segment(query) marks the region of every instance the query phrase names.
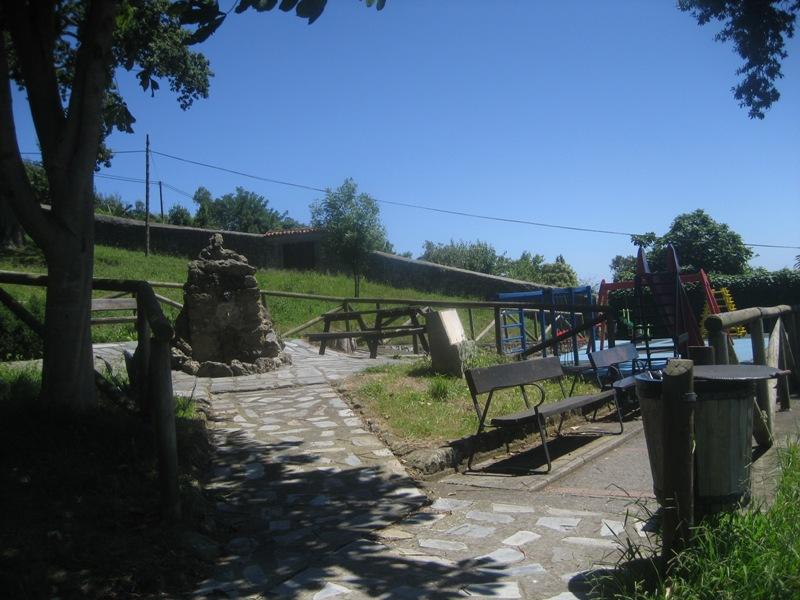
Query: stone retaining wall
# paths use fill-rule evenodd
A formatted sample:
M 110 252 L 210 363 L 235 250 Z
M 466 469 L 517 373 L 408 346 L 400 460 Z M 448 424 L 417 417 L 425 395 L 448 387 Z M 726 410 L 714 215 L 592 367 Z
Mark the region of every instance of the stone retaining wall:
M 497 293 L 538 290 L 552 287 L 524 281 L 484 274 L 424 261 L 411 259 L 382 252 L 374 252 L 366 274 L 368 280 L 386 283 L 398 287 L 404 287 L 450 295 L 470 296 L 488 299 L 494 298 Z
M 262 268 L 281 268 L 285 265 L 284 254 L 292 251 L 292 244 L 314 244 L 314 265 L 317 270 L 350 272 L 327 259 L 322 251 L 322 232 L 295 233 L 276 236 L 195 228 L 156 223 L 150 223 L 150 247 L 153 252 L 176 255 L 194 259 L 207 244 L 212 234 L 219 233 L 223 234 L 225 247 L 245 256 L 252 265 Z M 490 275 L 398 256 L 382 252 L 374 252 L 365 274 L 367 279 L 398 287 L 451 295 L 490 299 L 500 292 L 539 290 L 550 286 Z M 99 244 L 144 251 L 145 223 L 137 220 L 101 215 L 95 215 L 95 240 Z

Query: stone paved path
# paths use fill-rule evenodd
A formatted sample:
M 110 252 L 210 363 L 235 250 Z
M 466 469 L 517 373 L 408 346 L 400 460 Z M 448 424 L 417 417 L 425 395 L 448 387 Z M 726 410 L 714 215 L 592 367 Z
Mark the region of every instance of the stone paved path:
M 368 598 L 517 598 L 566 600 L 587 597 L 585 571 L 615 563 L 623 540 L 646 541 L 642 518 L 647 515 L 590 463 L 540 491 L 533 491 L 540 475 L 509 476 L 493 472 L 452 476 L 426 485 L 424 494 L 381 441 L 367 430 L 330 384 L 377 363 L 363 355 L 350 356 L 331 351 L 322 356 L 304 342 L 287 342 L 295 364 L 277 372 L 239 378 L 199 379 L 175 373 L 175 392 L 209 399 L 212 410 L 211 431 L 217 448 L 208 489 L 216 498 L 217 517 L 231 533 L 217 559 L 214 576 L 196 589 L 195 598 L 239 597 L 354 600 Z M 650 485 L 641 435 L 639 441 L 612 450 L 606 457 L 628 489 L 647 497 Z

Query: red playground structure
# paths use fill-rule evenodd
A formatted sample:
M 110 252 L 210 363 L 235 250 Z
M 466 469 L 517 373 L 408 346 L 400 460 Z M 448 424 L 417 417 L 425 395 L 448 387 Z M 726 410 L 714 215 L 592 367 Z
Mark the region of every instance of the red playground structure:
M 677 256 L 673 247 L 668 244 L 666 258 L 667 268 L 666 272 L 651 272 L 643 249 L 639 248 L 636 267 L 636 274 L 633 281 L 607 283 L 603 279 L 598 294 L 598 304 L 604 305 L 608 303 L 608 293 L 615 290 L 634 289 L 634 297 L 639 309 L 633 313 L 637 315 L 632 324 L 632 342 L 643 341 L 649 360 L 651 351 L 649 329 L 644 314 L 644 287 L 649 288 L 656 315 L 651 316 L 660 318 L 661 323 L 672 339 L 674 352 L 684 357 L 688 357 L 688 347 L 704 345 L 697 319 L 691 307 L 684 285 L 691 282 L 700 282 L 709 313 L 716 314 L 721 312 L 708 276 L 702 269 L 696 274 L 681 274 Z M 601 328 L 600 337 L 600 349 L 604 347 L 605 331 Z

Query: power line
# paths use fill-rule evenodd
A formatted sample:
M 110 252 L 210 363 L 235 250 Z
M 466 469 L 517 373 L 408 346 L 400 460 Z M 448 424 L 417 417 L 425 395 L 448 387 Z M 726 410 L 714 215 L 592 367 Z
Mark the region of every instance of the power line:
M 210 164 L 183 158 L 152 150 L 151 153 L 182 162 L 212 169 L 266 182 L 314 191 L 323 192 L 323 193 L 328 191 L 322 188 L 280 180 L 273 179 L 247 173 L 218 166 Z
M 514 219 L 436 208 L 422 205 L 384 200 L 375 200 L 380 203 L 440 213 L 501 222 L 529 225 L 556 229 L 624 236 L 641 235 L 628 232 L 552 224 L 518 219 Z M 314 191 L 327 192 L 328 190 L 319 187 L 273 179 L 226 168 L 219 166 L 183 158 L 153 150 L 151 153 L 183 162 L 238 175 L 252 179 Z M 744 245 L 751 247 L 759 247 L 789 249 L 800 249 L 800 246 L 760 244 L 749 244 Z
M 486 220 L 581 232 L 626 236 L 639 235 L 635 233 L 584 227 L 572 226 L 501 217 L 444 209 L 409 203 L 385 200 L 375 200 L 379 203 L 433 212 Z M 178 161 L 265 182 L 297 188 L 326 193 L 327 189 L 314 186 L 265 177 L 181 157 L 157 151 L 151 149 L 151 153 Z M 745 246 L 752 247 L 799 250 L 800 246 L 750 243 L 745 243 Z M 95 176 L 105 178 L 137 183 L 145 183 L 144 179 L 101 174 Z M 193 195 L 172 186 L 166 182 L 162 182 L 164 186 L 188 198 L 193 198 Z M 115 154 L 134 153 L 143 153 L 144 150 L 111 151 Z M 28 152 L 23 154 L 41 154 L 38 152 Z

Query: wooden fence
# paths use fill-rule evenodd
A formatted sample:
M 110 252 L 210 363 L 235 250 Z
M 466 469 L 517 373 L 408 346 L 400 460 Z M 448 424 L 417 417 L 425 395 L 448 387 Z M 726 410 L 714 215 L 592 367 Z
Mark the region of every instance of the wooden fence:
M 708 316 L 704 322 L 709 336 L 709 344 L 714 350 L 714 357 L 716 364 L 738 364 L 738 358 L 726 330 L 739 326 L 749 326 L 754 364 L 770 366 L 791 371 L 796 384 L 800 387 L 800 366 L 796 359 L 800 350 L 800 339 L 798 335 L 798 317 L 800 306 L 779 305 L 772 307 L 754 307 Z M 790 406 L 789 382 L 787 377 L 780 377 L 775 387 L 767 380 L 757 383 L 757 404 L 762 417 L 754 419 L 754 436 L 760 445 L 769 446 L 772 442 L 772 428 L 776 395 L 782 410 L 788 410 Z M 766 330 L 770 332 L 768 339 L 764 339 Z
M 163 514 L 170 519 L 179 519 L 181 511 L 178 490 L 177 459 L 174 405 L 170 358 L 170 345 L 173 335 L 173 327 L 162 311 L 157 297 L 151 285 L 144 281 L 94 278 L 93 289 L 132 294 L 136 300 L 137 361 L 135 365 L 135 379 L 137 383 L 137 395 L 141 408 L 152 418 L 159 468 L 159 484 Z M 44 328 L 38 319 L 17 302 L 4 290 L 0 289 L 0 301 L 40 336 L 44 334 Z M 0 284 L 39 286 L 47 286 L 47 276 L 5 271 L 0 271 Z

